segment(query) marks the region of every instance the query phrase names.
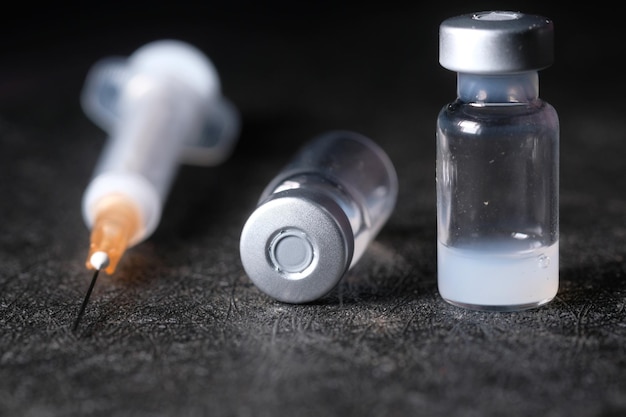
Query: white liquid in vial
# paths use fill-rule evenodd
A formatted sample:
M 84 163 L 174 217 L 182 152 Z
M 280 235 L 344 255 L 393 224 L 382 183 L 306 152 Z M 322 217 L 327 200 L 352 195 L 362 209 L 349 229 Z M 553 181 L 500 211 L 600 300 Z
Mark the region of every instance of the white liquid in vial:
M 483 310 L 520 310 L 541 305 L 553 299 L 558 291 L 559 275 L 559 249 L 558 242 L 548 247 L 541 247 L 521 252 L 508 252 L 482 251 L 450 248 L 438 242 L 438 285 L 441 296 L 450 303 L 468 308 Z

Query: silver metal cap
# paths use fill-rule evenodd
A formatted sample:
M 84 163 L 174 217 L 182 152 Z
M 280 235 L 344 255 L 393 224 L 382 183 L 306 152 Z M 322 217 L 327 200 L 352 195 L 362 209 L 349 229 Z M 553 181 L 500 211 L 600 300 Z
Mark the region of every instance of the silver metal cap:
M 243 266 L 248 276 L 258 288 L 268 295 L 280 301 L 290 303 L 303 303 L 312 301 L 324 295 L 336 286 L 349 267 L 354 249 L 353 233 L 347 217 L 336 202 L 323 194 L 303 189 L 293 189 L 274 194 L 256 209 L 248 219 L 243 228 L 240 241 L 240 254 Z
M 456 72 L 483 74 L 508 73 L 542 69 L 553 64 L 553 22 L 545 17 L 509 11 L 485 11 L 449 18 L 441 23 L 439 34 L 439 62 L 443 67 Z

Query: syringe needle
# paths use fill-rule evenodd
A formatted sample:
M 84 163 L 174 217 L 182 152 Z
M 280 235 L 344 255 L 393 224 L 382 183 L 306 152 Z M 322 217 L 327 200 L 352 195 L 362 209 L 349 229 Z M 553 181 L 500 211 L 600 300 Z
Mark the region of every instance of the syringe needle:
M 87 304 L 89 300 L 100 270 L 96 269 L 87 292 L 84 299 L 77 316 L 73 325 L 72 331 L 76 331 L 77 328 L 84 313 Z
M 71 331 L 76 331 L 84 312 L 89 300 L 99 274 L 100 270 L 106 268 L 110 263 L 110 259 L 107 253 L 100 251 L 96 251 L 89 257 L 88 264 L 91 268 L 95 269 L 90 285 L 84 299 L 74 323 Z

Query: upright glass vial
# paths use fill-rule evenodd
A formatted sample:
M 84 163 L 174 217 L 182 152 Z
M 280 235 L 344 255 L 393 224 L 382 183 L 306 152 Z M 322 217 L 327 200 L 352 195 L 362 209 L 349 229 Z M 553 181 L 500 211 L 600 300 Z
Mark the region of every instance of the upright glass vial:
M 258 205 L 243 227 L 240 243 L 241 260 L 247 275 L 260 290 L 280 301 L 290 303 L 303 303 L 312 301 L 324 295 L 336 286 L 347 270 L 356 264 L 391 214 L 396 202 L 398 191 L 398 182 L 395 170 L 387 154 L 369 138 L 350 131 L 333 131 L 318 137 L 306 144 L 266 187 L 259 200 Z
M 536 307 L 551 301 L 557 293 L 559 277 L 559 120 L 555 109 L 539 97 L 538 71 L 553 63 L 553 22 L 544 17 L 509 11 L 486 11 L 446 19 L 440 26 L 440 65 L 457 73 L 457 99 L 440 110 L 437 121 L 437 159 L 438 287 L 442 298 L 453 305 L 480 310 L 511 311 Z

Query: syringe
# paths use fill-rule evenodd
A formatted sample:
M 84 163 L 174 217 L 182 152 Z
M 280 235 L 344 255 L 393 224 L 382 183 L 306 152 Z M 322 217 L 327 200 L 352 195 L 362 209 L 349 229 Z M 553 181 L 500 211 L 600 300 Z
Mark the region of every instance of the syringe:
M 85 266 L 95 271 L 89 288 L 74 323 L 73 330 L 77 328 L 89 299 L 100 270 L 113 274 L 122 256 L 127 249 L 147 239 L 155 230 L 160 220 L 162 208 L 180 163 L 199 165 L 217 165 L 230 156 L 239 133 L 240 123 L 238 110 L 222 96 L 219 77 L 211 61 L 193 46 L 177 40 L 159 40 L 143 46 L 127 58 L 109 57 L 98 62 L 89 70 L 81 96 L 81 105 L 87 116 L 110 135 L 82 200 L 82 211 L 85 222 L 91 231 L 90 247 Z

